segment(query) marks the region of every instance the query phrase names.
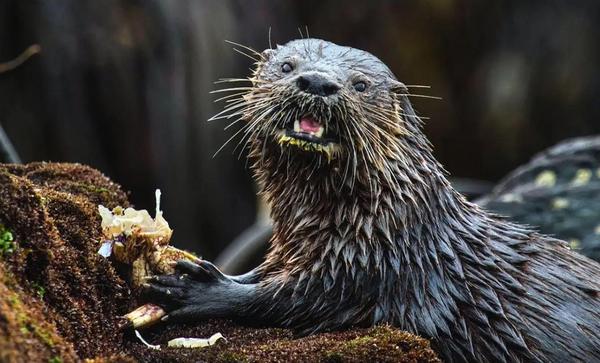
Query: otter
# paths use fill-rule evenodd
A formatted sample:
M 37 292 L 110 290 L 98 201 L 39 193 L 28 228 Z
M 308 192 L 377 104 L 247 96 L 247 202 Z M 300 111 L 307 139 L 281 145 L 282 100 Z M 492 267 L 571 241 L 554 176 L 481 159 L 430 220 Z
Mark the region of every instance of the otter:
M 149 277 L 145 288 L 169 312 L 166 321 L 192 321 L 218 317 L 250 323 L 291 328 L 302 334 L 387 323 L 430 339 L 433 347 L 446 362 L 600 362 L 600 264 L 571 251 L 566 243 L 491 214 L 469 202 L 449 185 L 446 171 L 433 156 L 432 147 L 422 131 L 422 122 L 411 106 L 409 88 L 397 80 L 388 67 L 370 53 L 318 39 L 300 39 L 261 53 L 248 87 L 235 88 L 244 93 L 223 112 L 224 117 L 245 120 L 242 142 L 248 145 L 252 171 L 263 195 L 270 206 L 274 232 L 265 261 L 252 271 L 242 276 L 227 276 L 206 260 L 196 264 L 185 261 L 177 262 L 177 274 Z

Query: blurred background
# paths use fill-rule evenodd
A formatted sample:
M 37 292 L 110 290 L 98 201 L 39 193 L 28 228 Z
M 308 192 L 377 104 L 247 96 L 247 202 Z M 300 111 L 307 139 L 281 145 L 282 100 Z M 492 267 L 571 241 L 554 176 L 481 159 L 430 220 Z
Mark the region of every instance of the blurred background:
M 236 130 L 223 131 L 225 122 L 205 122 L 222 107 L 209 92 L 218 87 L 212 83 L 219 78 L 248 76 L 252 61 L 233 51 L 227 39 L 261 50 L 268 47 L 269 28 L 273 43 L 283 44 L 308 30 L 311 36 L 370 51 L 384 61 L 403 83 L 432 86 L 422 91 L 443 100 L 413 99 L 419 114 L 428 117 L 426 130 L 439 158 L 453 176 L 495 182 L 541 150 L 566 138 L 600 133 L 600 3 L 596 0 L 535 1 L 531 0 L 332 1 L 162 0 L 53 0 L 0 0 L 0 63 L 12 60 L 32 44 L 39 44 L 42 52 L 10 72 L 0 73 L 0 122 L 24 162 L 47 160 L 85 163 L 99 169 L 129 190 L 131 201 L 139 208 L 154 209 L 154 188 L 162 189 L 164 214 L 174 229 L 173 244 L 196 251 L 210 260 L 256 219 L 255 190 L 243 157 L 239 160 L 230 146 L 213 159 L 213 154 Z

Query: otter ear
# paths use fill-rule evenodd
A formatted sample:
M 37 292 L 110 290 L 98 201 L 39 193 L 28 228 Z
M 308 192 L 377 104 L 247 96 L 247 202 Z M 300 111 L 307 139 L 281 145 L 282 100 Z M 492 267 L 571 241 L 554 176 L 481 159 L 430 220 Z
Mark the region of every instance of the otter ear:
M 268 48 L 263 51 L 262 51 L 261 55 L 262 55 L 264 59 L 269 60 L 274 56 L 276 50 Z
M 405 95 L 408 93 L 408 89 L 405 84 L 401 82 L 394 79 L 391 83 L 389 87 L 391 92 L 395 93 L 399 95 Z
M 390 86 L 390 89 L 393 94 L 397 96 L 396 99 L 400 102 L 394 106 L 399 107 L 399 111 L 402 115 L 402 119 L 417 125 L 421 125 L 423 123 L 416 114 L 410 101 L 408 97 L 409 93 L 408 89 L 405 84 L 397 80 L 393 80 Z

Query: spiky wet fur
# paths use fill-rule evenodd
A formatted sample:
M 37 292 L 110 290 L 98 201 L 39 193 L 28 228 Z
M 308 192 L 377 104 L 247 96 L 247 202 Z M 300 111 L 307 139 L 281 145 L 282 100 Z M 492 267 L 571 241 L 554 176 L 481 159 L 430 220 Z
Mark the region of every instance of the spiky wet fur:
M 263 317 L 264 321 L 293 328 L 304 334 L 353 326 L 389 323 L 428 338 L 445 361 L 542 362 L 600 361 L 600 265 L 569 250 L 565 243 L 489 214 L 467 201 L 450 186 L 444 170 L 433 156 L 431 146 L 422 131 L 421 122 L 410 105 L 408 91 L 397 82 L 391 73 L 378 76 L 382 83 L 374 85 L 377 95 L 343 93 L 336 104 L 331 104 L 296 93 L 287 83 L 275 79 L 268 70 L 273 51 L 261 54 L 252 82 L 229 115 L 238 115 L 247 122 L 243 128 L 242 144 L 249 144 L 252 167 L 262 194 L 270 205 L 274 228 L 270 251 L 259 269 L 259 298 L 249 311 Z M 339 148 L 331 162 L 326 162 L 321 154 L 280 146 L 273 137 L 278 127 L 309 110 L 337 129 Z M 308 38 L 283 47 L 296 47 L 301 56 L 323 56 L 323 50 L 345 52 L 340 61 L 380 62 L 367 53 Z

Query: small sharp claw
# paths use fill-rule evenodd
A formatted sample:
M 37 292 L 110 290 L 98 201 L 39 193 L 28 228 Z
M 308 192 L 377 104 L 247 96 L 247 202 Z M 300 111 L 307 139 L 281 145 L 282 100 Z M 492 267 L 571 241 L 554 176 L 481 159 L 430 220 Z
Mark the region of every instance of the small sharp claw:
M 147 283 L 143 285 L 145 295 L 159 302 L 159 304 L 169 306 L 177 305 L 181 305 L 186 298 L 186 292 L 184 288 L 179 286 L 171 285 L 162 285 L 159 283 Z M 180 281 L 175 278 L 176 283 Z
M 200 265 L 194 263 L 187 260 L 179 260 L 176 265 L 176 269 L 180 271 L 182 273 L 188 273 L 192 275 L 193 276 L 202 274 L 204 272 Z
M 198 261 L 198 263 L 194 263 L 188 260 L 179 260 L 177 263 L 176 268 L 180 273 L 184 274 L 186 273 L 192 276 L 195 280 L 208 281 L 213 281 L 226 280 L 227 276 L 222 273 L 216 266 L 208 261 L 204 260 Z

